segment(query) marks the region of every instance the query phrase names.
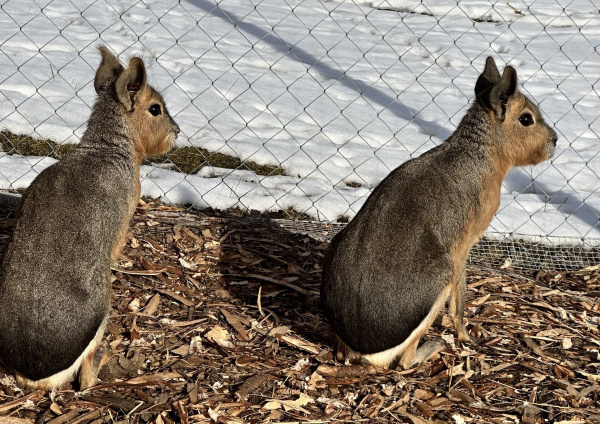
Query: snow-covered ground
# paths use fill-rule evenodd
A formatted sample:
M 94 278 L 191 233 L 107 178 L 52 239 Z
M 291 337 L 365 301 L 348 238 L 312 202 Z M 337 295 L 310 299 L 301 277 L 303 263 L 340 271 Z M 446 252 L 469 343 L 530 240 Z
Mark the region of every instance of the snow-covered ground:
M 79 142 L 95 98 L 92 80 L 100 58 L 95 47 L 105 43 L 125 61 L 134 54 L 145 58 L 151 83 L 164 93 L 168 106 L 182 130 L 178 146 L 192 145 L 262 164 L 280 165 L 288 176 L 259 176 L 249 171 L 205 168 L 196 175 L 182 175 L 163 165 L 143 168 L 143 194 L 161 196 L 175 203 L 218 208 L 239 207 L 263 211 L 293 208 L 323 221 L 354 216 L 375 186 L 395 167 L 440 143 L 454 130 L 472 100 L 474 84 L 488 54 L 494 56 L 501 69 L 507 63 L 516 67 L 524 93 L 534 99 L 560 136 L 557 152 L 551 162 L 512 171 L 505 180 L 499 212 L 490 227 L 490 234 L 566 237 L 575 242 L 600 243 L 600 211 L 599 100 L 600 58 L 595 49 L 600 45 L 600 11 L 591 1 L 535 0 L 490 3 L 480 0 L 452 1 L 347 0 L 343 2 L 310 0 L 180 0 L 93 0 L 10 0 L 0 1 L 0 129 L 64 143 Z M 0 154 L 0 189 L 25 187 L 52 159 Z

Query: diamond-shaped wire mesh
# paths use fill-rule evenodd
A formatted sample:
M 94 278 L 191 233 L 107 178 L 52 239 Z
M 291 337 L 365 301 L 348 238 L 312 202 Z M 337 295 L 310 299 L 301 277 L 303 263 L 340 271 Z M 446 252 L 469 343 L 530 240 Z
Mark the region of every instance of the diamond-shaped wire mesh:
M 350 221 L 377 184 L 397 166 L 444 141 L 457 126 L 473 98 L 474 84 L 488 54 L 517 69 L 522 89 L 539 107 L 561 138 L 554 159 L 536 166 L 512 170 L 504 181 L 500 207 L 480 248 L 494 256 L 492 262 L 515 256 L 547 267 L 547 257 L 557 257 L 559 266 L 583 266 L 597 262 L 594 250 L 600 243 L 600 157 L 599 153 L 600 13 L 591 0 L 460 1 L 340 0 L 124 0 L 0 0 L 0 189 L 14 191 L 26 188 L 39 172 L 67 153 L 83 134 L 95 97 L 92 81 L 100 58 L 95 47 L 104 43 L 125 62 L 132 54 L 144 57 L 152 85 L 163 93 L 170 111 L 182 129 L 176 150 L 142 165 L 143 194 L 194 208 L 237 209 L 284 213 L 279 216 L 325 223 Z M 532 245 L 546 245 L 544 257 Z

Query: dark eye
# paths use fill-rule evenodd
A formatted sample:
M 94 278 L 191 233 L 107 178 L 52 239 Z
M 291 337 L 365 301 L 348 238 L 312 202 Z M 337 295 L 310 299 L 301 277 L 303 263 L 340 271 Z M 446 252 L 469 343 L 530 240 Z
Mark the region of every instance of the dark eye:
M 534 120 L 531 114 L 527 113 L 523 113 L 519 118 L 520 123 L 524 126 L 529 126 L 533 124 L 534 124 Z
M 162 113 L 161 108 L 162 107 L 158 104 L 154 104 L 150 106 L 149 111 L 153 116 L 157 116 L 161 114 Z

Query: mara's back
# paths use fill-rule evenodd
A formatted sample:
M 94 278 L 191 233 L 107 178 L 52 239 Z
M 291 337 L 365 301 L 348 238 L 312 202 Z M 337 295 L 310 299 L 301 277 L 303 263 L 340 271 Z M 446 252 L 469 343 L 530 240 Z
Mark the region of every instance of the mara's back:
M 21 371 L 26 370 L 29 378 L 36 379 L 68 368 L 93 338 L 109 307 L 110 289 L 110 254 L 122 221 L 127 218 L 128 205 L 132 203 L 133 193 L 134 170 L 126 151 L 101 151 L 82 145 L 70 153 L 66 158 L 43 171 L 27 190 L 22 202 L 14 232 L 5 254 L 0 272 L 0 349 L 0 355 L 11 367 Z M 41 356 L 53 358 L 54 369 L 48 369 L 48 360 L 41 361 Z M 65 346 L 76 347 L 65 350 Z
M 348 226 L 333 239 L 327 253 L 323 272 L 322 295 L 323 308 L 334 330 L 349 347 L 364 353 L 377 352 L 393 347 L 411 333 L 428 313 L 436 296 L 423 298 L 422 292 L 439 293 L 450 278 L 453 267 L 450 251 L 467 222 L 469 213 L 479 202 L 481 182 L 486 172 L 485 153 L 477 146 L 466 146 L 449 140 L 439 146 L 403 164 L 380 183 Z M 382 335 L 380 338 L 364 337 L 364 331 Z

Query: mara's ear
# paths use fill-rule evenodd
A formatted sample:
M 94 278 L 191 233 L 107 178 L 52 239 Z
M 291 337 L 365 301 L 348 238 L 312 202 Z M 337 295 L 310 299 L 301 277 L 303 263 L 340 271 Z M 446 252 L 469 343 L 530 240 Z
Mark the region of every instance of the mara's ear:
M 99 93 L 106 83 L 111 80 L 116 80 L 124 70 L 124 68 L 116 56 L 105 46 L 100 46 L 99 49 L 101 56 L 101 61 L 95 75 L 94 86 L 97 93 Z
M 486 60 L 486 62 L 484 70 L 476 82 L 475 89 L 476 99 L 484 106 L 489 107 L 489 95 L 494 85 L 501 80 L 501 76 L 493 58 L 490 55 Z
M 116 92 L 119 100 L 128 112 L 132 112 L 134 107 L 134 98 L 137 93 L 142 91 L 146 86 L 146 71 L 143 61 L 137 57 L 133 57 L 130 61 L 127 69 L 119 77 L 116 84 Z
M 516 94 L 518 90 L 518 80 L 516 70 L 511 66 L 506 66 L 503 72 L 501 83 L 500 83 L 498 88 L 497 88 L 499 96 L 508 100 L 508 99 Z
M 506 106 L 510 97 L 516 94 L 518 82 L 516 72 L 512 66 L 506 66 L 501 77 L 493 58 L 489 57 L 486 62 L 486 66 L 484 70 L 477 81 L 475 89 L 477 101 L 483 106 L 493 111 L 498 120 L 503 121 L 505 117 Z

